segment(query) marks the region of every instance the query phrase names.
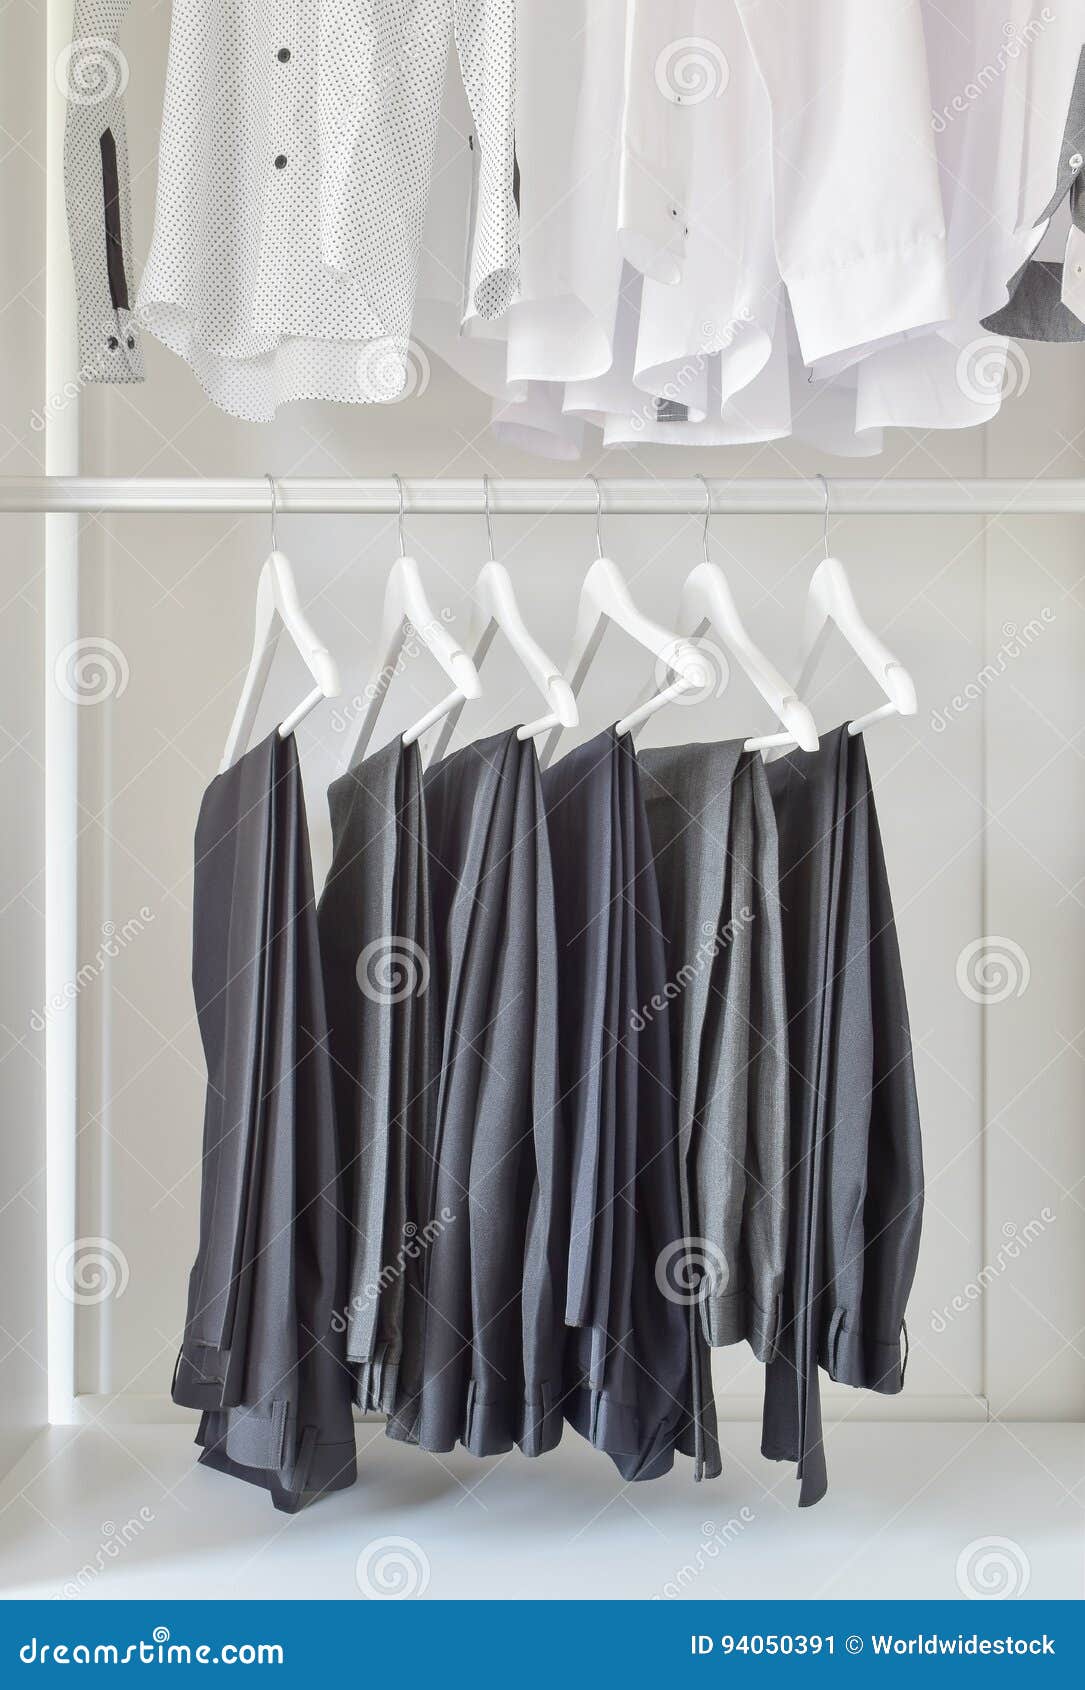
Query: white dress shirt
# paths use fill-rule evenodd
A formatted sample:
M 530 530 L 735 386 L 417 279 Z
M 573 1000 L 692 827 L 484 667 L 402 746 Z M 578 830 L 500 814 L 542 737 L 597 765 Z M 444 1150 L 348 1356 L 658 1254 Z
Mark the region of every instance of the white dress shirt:
M 138 291 L 138 317 L 148 329 L 190 363 L 210 397 L 225 410 L 250 420 L 270 420 L 281 402 L 301 398 L 387 402 L 409 391 L 411 326 L 449 45 L 453 35 L 473 117 L 478 155 L 478 191 L 468 272 L 470 306 L 483 318 L 501 315 L 518 283 L 518 223 L 514 193 L 515 0 L 196 0 L 174 0 L 152 244 Z M 127 0 L 76 0 L 76 37 L 95 30 L 115 42 Z M 97 146 L 93 122 L 70 125 L 70 162 Z M 101 278 L 82 263 L 84 284 L 101 290 Z M 93 321 L 102 309 L 89 295 L 83 315 Z M 118 94 L 101 116 L 120 110 Z
M 950 315 L 945 233 L 919 0 L 668 0 L 603 1 L 561 0 L 550 34 L 530 0 L 521 0 L 521 34 L 527 74 L 521 77 L 518 139 L 524 173 L 523 298 L 510 312 L 508 377 L 565 385 L 563 412 L 602 426 L 607 444 L 644 440 L 715 444 L 784 438 L 807 416 L 822 418 L 834 445 L 865 452 L 878 447 L 874 436 L 857 441 L 855 378 L 829 396 L 826 382 L 872 351 Z
M 619 218 L 629 243 L 648 248 L 650 262 L 639 265 L 646 275 L 677 281 L 696 238 L 698 222 L 724 202 L 744 225 L 754 220 L 742 199 L 758 202 L 775 249 L 775 264 L 788 289 L 803 359 L 809 365 L 863 351 L 881 340 L 950 315 L 944 226 L 920 0 L 672 0 L 629 0 L 622 172 L 629 185 Z M 659 259 L 655 257 L 669 222 L 686 235 Z M 697 146 L 707 129 L 720 136 L 713 147 Z M 743 125 L 732 119 L 745 106 Z

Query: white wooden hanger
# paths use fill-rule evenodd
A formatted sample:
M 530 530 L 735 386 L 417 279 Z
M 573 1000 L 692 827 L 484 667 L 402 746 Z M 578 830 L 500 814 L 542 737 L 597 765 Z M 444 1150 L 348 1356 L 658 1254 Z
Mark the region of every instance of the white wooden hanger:
M 708 547 L 711 495 L 707 480 L 699 475 L 705 490 L 706 503 L 702 533 L 703 560 L 687 577 L 681 594 L 680 628 L 691 630 L 691 637 L 697 641 L 710 630 L 719 636 L 727 652 L 748 676 L 783 726 L 783 732 L 750 737 L 743 744 L 747 752 L 796 743 L 808 752 L 817 749 L 818 738 L 812 714 L 765 654 L 754 644 L 743 623 L 722 569 L 710 561 Z M 645 720 L 668 701 L 668 688 L 648 698 L 641 708 L 641 720 Z
M 274 479 L 267 475 L 271 490 L 271 551 L 261 570 L 257 587 L 253 649 L 240 697 L 218 772 L 226 771 L 247 747 L 282 629 L 286 630 L 301 655 L 316 685 L 279 725 L 279 736 L 285 739 L 321 700 L 337 697 L 340 691 L 339 673 L 333 658 L 310 624 L 301 605 L 291 565 L 285 555 L 277 549 L 276 530 L 277 497 Z
M 612 622 L 675 674 L 675 681 L 660 694 L 655 708 L 706 682 L 706 664 L 694 645 L 640 613 L 616 564 L 603 555 L 601 532 L 602 501 L 598 481 L 592 477 L 596 493 L 596 559 L 587 572 L 580 593 L 574 637 L 564 674 L 576 699 L 600 645 L 608 623 Z M 539 759 L 544 767 L 550 763 L 562 730 L 560 725 L 551 730 Z M 635 709 L 615 725 L 619 736 L 632 732 L 642 718 L 640 709 Z
M 476 669 L 481 666 L 499 629 L 505 635 L 548 705 L 546 714 L 517 728 L 517 737 L 522 741 L 554 728 L 576 726 L 580 717 L 571 687 L 530 633 L 523 620 L 509 573 L 494 557 L 488 475 L 483 480 L 489 558 L 476 579 L 473 590 L 470 648 Z M 444 754 L 462 712 L 464 701 L 461 697 L 448 711 L 432 748 L 430 761 L 438 761 Z
M 365 707 L 349 761 L 352 766 L 364 757 L 409 635 L 412 631 L 430 652 L 453 683 L 453 690 L 402 735 L 403 744 L 411 744 L 465 699 L 479 697 L 482 689 L 474 663 L 449 632 L 441 617 L 432 610 L 415 560 L 406 555 L 403 525 L 404 507 L 402 483 L 398 475 L 394 477 L 399 492 L 398 531 L 400 555 L 393 564 L 386 584 L 377 659 L 365 689 Z
M 861 614 L 843 564 L 829 553 L 828 531 L 830 502 L 829 482 L 819 474 L 824 489 L 823 556 L 810 581 L 805 610 L 797 687 L 801 692 L 808 686 L 834 623 L 887 698 L 885 703 L 848 723 L 848 735 L 856 735 L 870 725 L 891 715 L 911 716 L 917 713 L 917 693 L 909 672 L 868 626 Z

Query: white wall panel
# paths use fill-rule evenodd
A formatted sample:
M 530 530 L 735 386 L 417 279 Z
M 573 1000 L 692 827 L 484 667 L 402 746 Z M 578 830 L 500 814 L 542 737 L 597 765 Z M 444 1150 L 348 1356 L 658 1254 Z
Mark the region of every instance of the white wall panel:
M 909 988 L 930 1194 L 913 1306 L 908 1390 L 925 1415 L 971 1413 L 984 1396 L 1011 1418 L 1085 1414 L 1080 1311 L 1085 1232 L 1085 1139 L 1080 1131 L 1085 1017 L 1082 718 L 1084 523 L 915 517 L 834 522 L 833 537 L 875 622 L 911 668 L 921 692 L 919 717 L 873 728 L 868 743 Z M 86 1137 L 81 1229 L 109 1224 L 131 1272 L 124 1295 L 87 1313 L 79 1367 L 83 1391 L 167 1393 L 195 1240 L 202 1105 L 201 1062 L 188 981 L 192 830 L 202 788 L 215 770 L 249 648 L 254 583 L 269 540 L 265 520 L 142 516 L 87 525 L 85 633 L 111 639 L 127 660 L 127 689 L 88 714 L 82 796 L 96 818 L 86 837 L 80 944 L 91 954 L 105 922 L 143 924 L 82 1003 Z M 147 386 L 86 395 L 84 467 L 88 473 L 533 474 L 549 467 L 493 446 L 486 429 L 490 404 L 434 362 L 429 389 L 419 401 L 374 411 L 295 406 L 271 426 L 243 426 L 212 409 L 183 364 L 149 341 Z M 896 437 L 870 472 L 911 476 L 1085 474 L 1077 439 L 1085 423 L 1080 347 L 1034 357 L 1031 382 L 988 432 Z M 353 693 L 366 671 L 384 573 L 396 547 L 394 520 L 281 517 L 278 533 Z M 821 549 L 816 518 L 716 520 L 713 543 L 758 638 L 786 665 L 794 646 L 803 589 Z M 593 553 L 591 520 L 498 519 L 494 534 L 541 640 L 560 655 L 570 635 L 579 580 Z M 701 554 L 698 521 L 610 519 L 605 538 L 648 609 L 666 620 L 681 575 Z M 149 238 L 166 11 L 143 10 L 130 27 L 130 115 L 138 244 Z M 612 453 L 606 474 L 812 475 L 855 468 L 791 446 L 709 453 Z M 464 616 L 464 589 L 486 553 L 481 519 L 409 519 L 408 534 L 440 604 Z M 317 711 L 300 732 L 317 869 L 328 856 L 324 791 L 348 746 L 330 711 Z M 993 934 L 1021 946 L 1032 968 L 1027 991 L 994 1004 L 958 982 L 960 958 Z M 586 733 L 627 706 L 644 677 L 615 637 L 584 695 Z M 649 737 L 731 735 L 765 722 L 739 682 L 717 709 L 674 711 Z M 869 680 L 835 646 L 818 681 L 817 715 L 828 726 L 871 701 Z M 471 736 L 524 713 L 514 669 L 495 654 L 484 700 L 465 711 L 461 730 Z M 435 674 L 419 659 L 388 702 L 386 732 L 401 727 L 437 695 Z M 994 683 L 980 682 L 1010 623 L 1021 629 L 1050 604 L 1052 624 Z M 273 677 L 261 723 L 269 726 L 301 690 L 301 667 L 285 653 Z M 1058 1217 L 1004 1270 L 997 1259 L 1006 1226 L 1024 1228 L 1048 1205 Z M 721 1388 L 752 1400 L 760 1371 L 739 1355 L 718 1358 Z M 955 706 L 971 681 L 979 696 Z
M 43 522 L 26 516 L 2 519 L 3 563 L 0 573 L 0 909 L 0 1257 L 0 1471 L 5 1471 L 46 1415 L 44 1110 L 43 731 L 46 680 L 43 669 Z M 0 242 L 0 355 L 4 400 L 0 431 L 0 475 L 41 474 L 43 439 L 39 421 L 46 398 L 44 328 L 45 176 L 45 82 L 27 81 L 25 65 L 45 62 L 45 26 L 39 9 L 7 8 L 0 25 L 0 102 L 5 133 L 0 150 L 0 197 L 9 229 L 19 229 L 19 239 Z

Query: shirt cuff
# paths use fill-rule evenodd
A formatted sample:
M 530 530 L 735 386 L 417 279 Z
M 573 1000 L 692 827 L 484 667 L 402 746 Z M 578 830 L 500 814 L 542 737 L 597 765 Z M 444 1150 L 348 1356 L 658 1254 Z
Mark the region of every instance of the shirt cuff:
M 620 246 L 624 258 L 645 277 L 667 285 L 675 285 L 681 280 L 688 233 L 688 220 L 685 208 L 678 200 L 668 195 L 655 177 L 635 160 L 627 157 L 622 164 L 617 223 Z
M 1064 306 L 1080 321 L 1085 325 L 1085 232 L 1072 225 L 1068 236 L 1062 278 L 1061 300 Z
M 141 382 L 145 379 L 142 347 L 137 325 L 131 311 L 106 305 L 99 310 L 80 315 L 78 326 L 79 350 L 79 378 L 82 383 L 119 384 Z
M 840 268 L 804 277 L 784 274 L 804 362 L 809 366 L 857 346 L 870 345 L 908 330 L 946 321 L 953 315 L 948 282 L 945 237 L 931 235 L 902 248 L 873 254 Z

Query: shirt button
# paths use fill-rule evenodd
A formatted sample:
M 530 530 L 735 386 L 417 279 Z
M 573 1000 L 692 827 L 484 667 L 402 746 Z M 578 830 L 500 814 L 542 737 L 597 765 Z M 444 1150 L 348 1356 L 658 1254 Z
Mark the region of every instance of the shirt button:
M 286 47 L 281 47 L 277 53 L 278 62 L 285 63 L 289 62 L 291 55 L 290 49 Z
M 274 160 L 275 168 L 281 170 L 285 168 L 287 164 L 287 156 L 279 153 Z
M 1080 170 L 1085 162 L 1081 153 L 1076 152 L 1069 158 L 1069 168 L 1075 171 Z
M 119 348 L 119 339 L 115 336 L 109 336 L 107 343 L 108 349 L 113 352 Z
M 136 344 L 134 336 L 128 336 L 127 339 L 126 344 L 129 350 L 133 350 Z

